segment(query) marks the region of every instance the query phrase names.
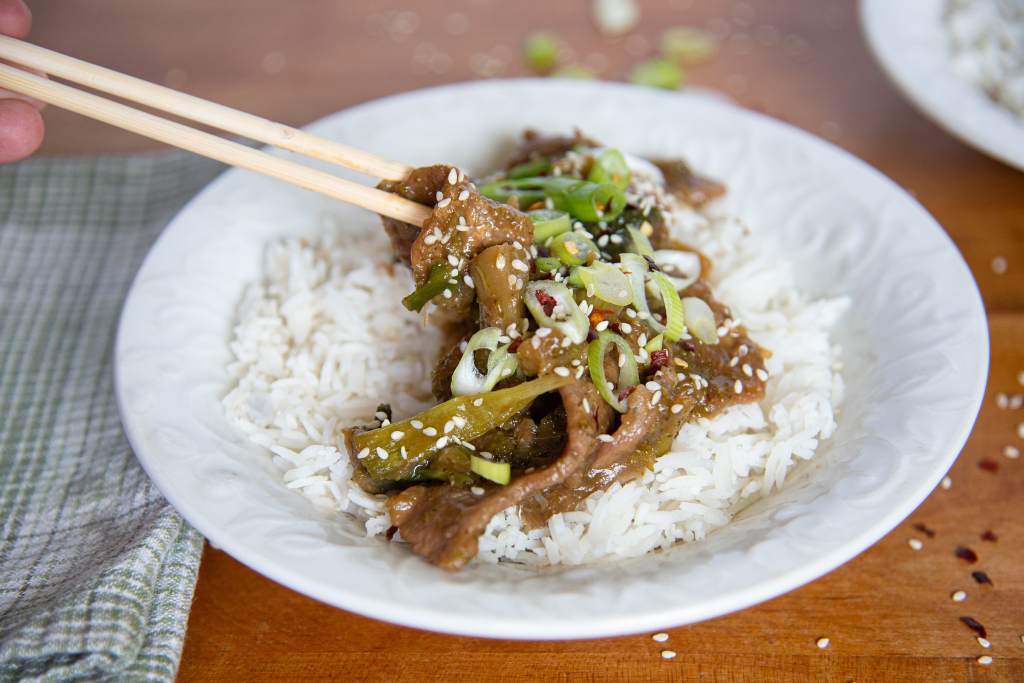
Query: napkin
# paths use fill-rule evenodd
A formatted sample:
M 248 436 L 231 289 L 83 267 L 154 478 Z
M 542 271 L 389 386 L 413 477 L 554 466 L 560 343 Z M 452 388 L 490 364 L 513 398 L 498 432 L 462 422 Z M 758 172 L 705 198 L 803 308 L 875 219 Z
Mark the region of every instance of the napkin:
M 35 159 L 0 168 L 0 525 L 0 680 L 173 680 L 178 666 L 202 548 L 202 537 L 174 512 L 137 463 L 121 427 L 113 390 L 113 345 L 121 307 L 134 275 L 152 242 L 175 212 L 224 167 L 177 151 L 133 156 Z

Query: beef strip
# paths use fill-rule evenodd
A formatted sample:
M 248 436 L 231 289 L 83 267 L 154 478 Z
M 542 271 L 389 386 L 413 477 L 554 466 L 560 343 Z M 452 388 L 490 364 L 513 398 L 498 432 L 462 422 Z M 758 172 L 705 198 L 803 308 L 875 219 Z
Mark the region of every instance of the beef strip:
M 470 263 L 470 273 L 476 292 L 482 327 L 495 326 L 506 332 L 510 325 L 519 324 L 524 315 L 523 286 L 518 284 L 519 277 L 528 278 L 528 274 L 512 266 L 520 258 L 522 250 L 510 243 L 494 245 L 480 251 Z M 530 260 L 521 260 L 523 264 Z
M 475 185 L 450 166 L 439 165 L 415 169 L 404 181 L 381 181 L 379 188 L 418 202 L 435 206 L 433 212 L 420 229 L 388 218 L 383 218 L 384 227 L 390 238 L 397 258 L 411 266 L 417 286 L 425 281 L 436 263 L 451 264 L 452 270 L 448 296 L 435 297 L 434 303 L 449 319 L 466 317 L 475 298 L 474 289 L 466 282 L 464 276 L 473 258 L 488 247 L 501 244 L 514 245 L 516 259 L 528 265 L 531 261 L 530 247 L 533 240 L 533 225 L 525 214 L 509 206 L 495 202 L 480 195 Z M 509 282 L 509 287 L 521 292 L 528 280 L 528 273 L 509 270 L 516 283 Z M 457 175 L 455 183 L 449 182 L 453 170 Z
M 475 495 L 472 490 L 445 484 L 431 486 L 417 485 L 389 498 L 387 506 L 392 522 L 415 552 L 441 568 L 452 571 L 459 569 L 475 557 L 478 550 L 478 538 L 495 514 L 565 480 L 574 472 L 587 466 L 597 446 L 596 433 L 592 415 L 583 409 L 583 398 L 589 394 L 587 382 L 578 381 L 562 387 L 559 391 L 566 413 L 568 438 L 564 451 L 555 461 L 543 468 L 522 474 L 505 486 L 488 486 L 482 495 Z
M 725 194 L 727 188 L 719 182 L 695 173 L 684 161 L 677 159 L 650 159 L 651 162 L 661 170 L 666 182 L 666 188 L 669 192 L 688 205 L 695 207 L 699 207 L 709 201 Z

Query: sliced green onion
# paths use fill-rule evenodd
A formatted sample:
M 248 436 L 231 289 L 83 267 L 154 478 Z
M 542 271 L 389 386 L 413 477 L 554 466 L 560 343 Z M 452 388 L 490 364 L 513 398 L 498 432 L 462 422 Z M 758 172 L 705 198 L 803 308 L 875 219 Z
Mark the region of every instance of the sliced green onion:
M 641 229 L 634 227 L 628 227 L 627 230 L 630 240 L 630 251 L 643 256 L 653 256 L 654 252 L 653 246 L 647 236 L 643 233 Z
M 539 158 L 534 160 L 528 161 L 515 166 L 508 170 L 505 175 L 510 179 L 517 179 L 538 176 L 551 170 L 552 164 L 550 160 L 546 158 Z
M 656 250 L 651 257 L 662 271 L 674 284 L 677 290 L 681 291 L 687 288 L 699 279 L 701 272 L 701 260 L 699 254 L 694 252 L 671 249 Z
M 636 66 L 631 73 L 630 79 L 634 84 L 673 90 L 678 89 L 682 82 L 682 72 L 676 64 L 666 59 L 658 58 L 641 63 Z
M 617 306 L 624 306 L 629 304 L 632 299 L 631 283 L 619 268 L 601 261 L 594 261 L 590 266 L 574 268 L 570 276 L 570 285 L 578 282 L 580 286 L 587 289 L 587 294 Z
M 643 348 L 649 353 L 653 353 L 662 349 L 663 348 L 664 334 L 658 334 L 649 341 Z
M 654 272 L 649 275 L 658 288 L 665 311 L 666 319 L 663 332 L 665 338 L 671 341 L 676 341 L 683 335 L 685 323 L 684 309 L 677 290 L 667 276 L 660 272 Z M 657 322 L 653 318 L 647 322 Z
M 557 271 L 563 264 L 557 257 L 538 257 L 535 261 L 538 271 L 547 273 Z
M 707 60 L 714 53 L 716 46 L 716 41 L 711 35 L 699 29 L 687 27 L 675 27 L 665 31 L 660 38 L 660 47 L 663 57 L 681 64 L 691 64 Z
M 539 280 L 528 283 L 524 296 L 526 305 L 539 326 L 552 328 L 557 330 L 574 343 L 581 343 L 586 340 L 589 330 L 589 319 L 579 308 L 571 292 L 564 284 L 546 280 Z M 544 306 L 538 296 L 539 292 L 542 298 L 551 297 L 555 301 L 551 316 L 544 312 Z
M 621 336 L 609 331 L 603 331 L 588 345 L 588 367 L 592 381 L 602 398 L 618 412 L 625 413 L 627 409 L 627 402 L 618 399 L 617 394 L 627 387 L 633 386 L 639 383 L 639 371 L 636 359 L 627 342 Z M 613 393 L 606 378 L 604 367 L 604 357 L 610 345 L 615 345 L 621 358 L 625 359 L 619 370 L 618 382 Z
M 488 392 L 503 378 L 511 375 L 518 366 L 517 356 L 508 352 L 508 344 L 499 346 L 498 341 L 502 331 L 495 327 L 488 327 L 478 331 L 469 340 L 465 350 L 451 378 L 451 390 L 454 397 Z M 487 369 L 486 374 L 481 374 L 476 366 L 474 353 L 478 350 L 490 350 L 486 365 Z
M 540 209 L 528 212 L 533 225 L 535 243 L 542 243 L 555 236 L 571 230 L 571 221 L 567 212 L 554 210 Z
M 626 205 L 626 199 L 623 190 L 614 184 L 599 184 L 588 182 L 583 182 L 570 189 L 567 196 L 567 203 L 568 209 L 572 215 L 586 222 L 609 221 L 613 220 L 621 214 Z
M 624 190 L 629 184 L 631 180 L 631 171 L 623 155 L 619 150 L 609 148 L 603 150 L 595 157 L 587 179 L 592 182 L 600 184 L 612 184 Z
M 588 235 L 578 231 L 572 231 L 555 236 L 549 246 L 550 252 L 566 265 L 577 266 L 586 264 L 590 259 L 591 253 L 596 257 L 599 253 L 596 245 Z
M 704 300 L 697 297 L 684 297 L 682 301 L 682 306 L 685 316 L 685 323 L 687 328 L 692 335 L 705 344 L 717 344 L 719 340 L 717 328 L 713 312 L 710 307 Z
M 449 274 L 451 267 L 444 261 L 433 264 L 426 280 L 411 293 L 402 300 L 403 305 L 410 311 L 419 311 L 430 301 L 449 287 Z
M 509 463 L 490 461 L 475 455 L 470 455 L 470 467 L 472 471 L 483 478 L 502 485 L 507 485 L 510 480 L 511 469 Z
M 550 33 L 539 32 L 528 35 L 524 45 L 524 58 L 531 68 L 541 73 L 548 72 L 557 66 L 560 49 L 558 39 Z

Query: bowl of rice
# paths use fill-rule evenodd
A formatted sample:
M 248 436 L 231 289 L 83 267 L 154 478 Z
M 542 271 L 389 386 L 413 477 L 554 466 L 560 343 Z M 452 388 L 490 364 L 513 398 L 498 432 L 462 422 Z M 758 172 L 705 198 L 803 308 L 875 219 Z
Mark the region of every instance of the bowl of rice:
M 658 92 L 626 85 L 520 80 L 446 86 L 387 98 L 336 114 L 310 126 L 313 132 L 417 165 L 447 161 L 475 175 L 493 170 L 524 128 L 563 132 L 579 126 L 599 140 L 638 156 L 676 156 L 729 187 L 726 195 L 701 207 L 673 206 L 667 218 L 673 237 L 700 250 L 715 263 L 710 283 L 757 343 L 771 352 L 765 363 L 763 399 L 685 424 L 670 448 L 641 478 L 594 493 L 577 509 L 530 526 L 511 507 L 493 516 L 480 538 L 477 557 L 459 573 L 444 572 L 414 556 L 400 538 L 390 540 L 385 502 L 353 481 L 353 461 L 340 432 L 373 418 L 379 404 L 388 401 L 397 421 L 431 406 L 430 375 L 441 344 L 438 331 L 399 303 L 414 286 L 408 270 L 394 263 L 376 216 L 236 169 L 216 180 L 175 218 L 148 255 L 125 304 L 116 349 L 116 385 L 126 431 L 143 466 L 173 505 L 217 547 L 286 586 L 338 607 L 399 624 L 444 632 L 489 637 L 547 639 L 598 637 L 653 630 L 706 619 L 770 599 L 826 573 L 858 554 L 902 521 L 941 480 L 966 440 L 982 398 L 988 362 L 987 323 L 975 283 L 951 241 L 925 210 L 890 180 L 838 148 L 792 127 L 705 96 Z

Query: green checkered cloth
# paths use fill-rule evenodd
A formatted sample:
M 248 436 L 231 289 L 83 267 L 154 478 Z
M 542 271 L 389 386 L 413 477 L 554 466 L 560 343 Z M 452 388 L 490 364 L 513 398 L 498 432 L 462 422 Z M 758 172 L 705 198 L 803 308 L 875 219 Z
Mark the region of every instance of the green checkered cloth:
M 130 283 L 150 245 L 173 214 L 222 168 L 212 162 L 178 152 L 124 157 L 38 159 L 0 168 L 0 523 L 0 680 L 173 680 L 178 667 L 203 539 L 173 511 L 138 464 L 122 431 L 113 391 L 113 345 L 119 313 Z

